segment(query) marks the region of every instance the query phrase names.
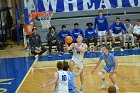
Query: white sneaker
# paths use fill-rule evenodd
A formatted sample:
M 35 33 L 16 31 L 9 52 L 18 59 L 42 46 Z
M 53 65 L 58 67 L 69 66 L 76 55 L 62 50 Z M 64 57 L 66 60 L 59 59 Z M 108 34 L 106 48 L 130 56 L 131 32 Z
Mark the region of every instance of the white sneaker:
M 105 88 L 108 84 L 107 80 L 106 82 L 105 80 L 101 86 L 101 89 Z
M 113 47 L 111 51 L 114 51 L 114 49 Z
M 117 92 L 119 89 L 119 88 L 116 84 L 115 87 Z
M 84 90 L 82 86 L 80 88 L 80 93 L 84 93 Z
M 121 47 L 120 51 L 124 51 Z

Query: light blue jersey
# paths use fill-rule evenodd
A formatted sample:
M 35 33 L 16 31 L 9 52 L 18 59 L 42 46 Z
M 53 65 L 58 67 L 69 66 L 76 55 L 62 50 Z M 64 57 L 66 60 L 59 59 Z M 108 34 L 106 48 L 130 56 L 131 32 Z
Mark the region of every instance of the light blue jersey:
M 113 54 L 111 53 L 106 54 L 108 55 L 104 55 L 104 53 L 100 55 L 99 59 L 101 62 L 104 58 L 104 60 L 106 64 L 107 65 L 103 68 L 108 72 L 112 72 L 114 70 L 115 66 L 115 58 Z
M 74 82 L 74 78 L 76 75 L 76 73 L 68 71 L 67 70 L 69 77 L 68 85 L 69 91 L 69 93 L 78 93 L 77 89 Z

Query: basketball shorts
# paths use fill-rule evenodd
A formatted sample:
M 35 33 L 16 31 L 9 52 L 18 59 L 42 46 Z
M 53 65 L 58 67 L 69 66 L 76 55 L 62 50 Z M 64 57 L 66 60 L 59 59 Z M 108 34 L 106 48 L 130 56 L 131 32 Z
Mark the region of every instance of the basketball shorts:
M 69 89 L 69 93 L 78 93 L 77 88 L 73 88 L 75 89 Z
M 104 69 L 107 73 L 110 73 L 114 71 L 115 67 L 116 66 L 105 66 Z
M 54 91 L 54 93 L 68 93 L 70 92 L 64 91 Z
M 83 61 L 73 58 L 71 59 L 79 69 L 83 69 Z
M 122 32 L 118 33 L 120 34 L 116 34 L 112 33 L 112 37 L 116 37 L 114 38 L 121 36 L 122 36 Z
M 98 31 L 98 36 L 105 36 L 106 35 L 106 31 Z

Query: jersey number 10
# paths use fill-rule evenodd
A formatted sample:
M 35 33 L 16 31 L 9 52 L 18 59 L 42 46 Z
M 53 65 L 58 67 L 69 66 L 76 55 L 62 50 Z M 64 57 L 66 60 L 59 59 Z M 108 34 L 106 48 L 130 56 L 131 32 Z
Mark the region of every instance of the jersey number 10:
M 62 75 L 62 81 L 66 81 L 67 79 L 66 75 Z

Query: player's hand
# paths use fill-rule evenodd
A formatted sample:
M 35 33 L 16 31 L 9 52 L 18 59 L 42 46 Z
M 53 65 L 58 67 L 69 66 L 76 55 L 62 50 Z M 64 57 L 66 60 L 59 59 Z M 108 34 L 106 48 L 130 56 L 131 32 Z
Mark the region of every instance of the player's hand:
M 117 73 L 117 70 L 115 68 L 113 72 L 116 73 Z
M 76 48 L 77 47 L 73 42 L 73 47 Z
M 40 87 L 45 88 L 48 86 L 44 83 L 42 83 Z

